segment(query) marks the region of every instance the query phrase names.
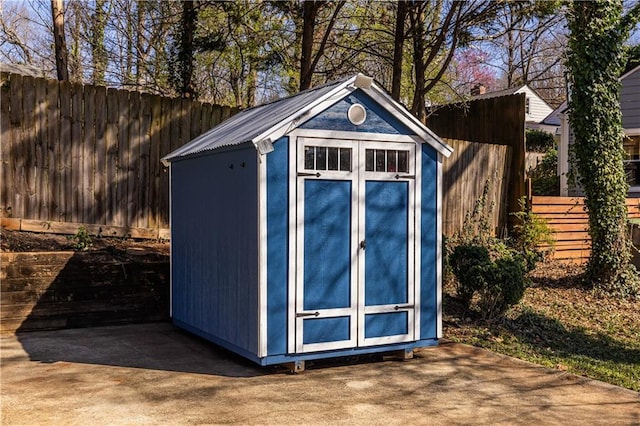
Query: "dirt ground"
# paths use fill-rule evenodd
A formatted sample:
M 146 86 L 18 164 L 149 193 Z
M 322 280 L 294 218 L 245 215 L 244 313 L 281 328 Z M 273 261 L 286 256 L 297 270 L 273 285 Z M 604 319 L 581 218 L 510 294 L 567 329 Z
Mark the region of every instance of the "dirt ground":
M 13 231 L 2 229 L 0 231 L 0 251 L 5 252 L 73 251 L 76 243 L 71 235 L 61 235 L 45 233 L 37 233 Z M 125 252 L 128 250 L 145 250 L 165 254 L 169 254 L 169 243 L 153 240 L 140 240 L 91 236 L 91 245 L 85 249 L 92 251 L 112 251 Z

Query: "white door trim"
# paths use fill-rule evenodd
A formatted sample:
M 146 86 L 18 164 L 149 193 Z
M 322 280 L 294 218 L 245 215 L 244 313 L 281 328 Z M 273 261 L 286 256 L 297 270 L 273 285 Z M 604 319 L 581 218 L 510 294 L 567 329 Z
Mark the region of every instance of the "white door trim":
M 420 269 L 418 265 L 420 261 L 421 189 L 421 145 L 413 136 L 366 134 L 351 132 L 329 132 L 329 137 L 320 136 L 315 130 L 297 129 L 289 135 L 289 280 L 287 347 L 289 353 L 298 353 L 337 349 L 359 346 L 368 346 L 420 340 Z M 304 151 L 302 147 L 306 142 L 318 146 L 352 147 L 352 205 L 356 207 L 352 211 L 352 306 L 350 315 L 340 310 L 318 310 L 320 318 L 351 316 L 350 339 L 346 341 L 308 344 L 303 344 L 303 320 L 296 317 L 296 313 L 303 313 L 303 286 L 298 284 L 303 282 L 304 242 L 304 179 L 316 177 L 297 176 L 304 166 Z M 399 309 L 413 312 L 409 317 L 408 331 L 407 335 L 364 338 L 364 323 L 365 313 L 397 312 L 394 305 L 364 307 L 364 286 L 359 283 L 364 275 L 364 258 L 359 260 L 360 251 L 359 244 L 364 236 L 364 186 L 367 180 L 409 181 L 409 208 L 413 209 L 408 218 L 408 235 L 411 242 L 408 246 L 408 274 L 409 284 L 407 305 L 412 304 L 414 309 Z M 409 173 L 366 172 L 364 165 L 364 148 L 395 149 L 406 150 L 408 146 L 412 146 L 409 158 Z M 345 172 L 321 171 L 320 179 L 337 179 L 344 180 Z

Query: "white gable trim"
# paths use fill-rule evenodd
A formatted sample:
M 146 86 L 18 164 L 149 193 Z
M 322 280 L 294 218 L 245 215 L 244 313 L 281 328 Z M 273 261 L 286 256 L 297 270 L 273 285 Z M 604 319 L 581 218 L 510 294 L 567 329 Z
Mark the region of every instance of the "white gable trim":
M 414 116 L 408 112 L 406 108 L 398 103 L 374 82 L 370 89 L 361 89 L 367 94 L 373 98 L 377 103 L 391 114 L 403 124 L 415 133 L 438 152 L 448 158 L 453 153 L 453 149 Z
M 251 141 L 255 146 L 259 142 L 265 139 L 269 139 L 275 141 L 315 115 L 319 113 L 345 97 L 350 93 L 356 89 L 347 87 L 355 81 L 356 75 L 340 84 L 323 96 L 308 104 L 294 113 L 252 139 Z M 313 114 L 309 114 L 313 110 Z

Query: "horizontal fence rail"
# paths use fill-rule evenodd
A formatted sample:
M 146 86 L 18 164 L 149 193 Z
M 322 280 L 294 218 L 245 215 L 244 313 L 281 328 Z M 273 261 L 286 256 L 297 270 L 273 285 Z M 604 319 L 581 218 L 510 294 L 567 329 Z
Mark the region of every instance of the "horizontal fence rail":
M 531 202 L 532 212 L 544 219 L 551 229 L 555 240 L 555 250 L 552 257 L 559 260 L 576 263 L 583 263 L 587 261 L 590 255 L 591 247 L 591 242 L 589 234 L 588 214 L 584 206 L 584 197 L 563 197 L 533 196 Z M 640 219 L 640 198 L 627 198 L 628 218 L 633 219 Z

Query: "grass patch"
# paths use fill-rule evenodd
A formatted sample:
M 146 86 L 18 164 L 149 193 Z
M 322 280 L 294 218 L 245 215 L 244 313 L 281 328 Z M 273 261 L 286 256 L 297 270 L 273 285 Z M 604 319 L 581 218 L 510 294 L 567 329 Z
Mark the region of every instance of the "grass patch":
M 596 295 L 593 291 L 580 285 L 581 270 L 547 262 L 539 266 L 532 274 L 533 285 L 527 289 L 520 304 L 511 308 L 500 320 L 488 321 L 464 317 L 455 298 L 451 286 L 445 286 L 444 305 L 445 337 L 455 341 L 481 347 L 549 367 L 607 382 L 640 392 L 640 301 Z

